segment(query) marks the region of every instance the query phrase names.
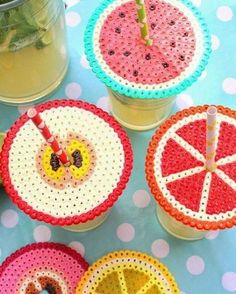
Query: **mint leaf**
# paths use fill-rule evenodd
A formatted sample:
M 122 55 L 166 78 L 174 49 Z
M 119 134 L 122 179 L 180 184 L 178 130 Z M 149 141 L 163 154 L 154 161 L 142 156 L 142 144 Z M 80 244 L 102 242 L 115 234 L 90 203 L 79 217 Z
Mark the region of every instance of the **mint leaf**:
M 7 20 L 5 14 L 0 14 L 0 46 L 3 43 L 7 35 L 8 31 L 7 24 Z

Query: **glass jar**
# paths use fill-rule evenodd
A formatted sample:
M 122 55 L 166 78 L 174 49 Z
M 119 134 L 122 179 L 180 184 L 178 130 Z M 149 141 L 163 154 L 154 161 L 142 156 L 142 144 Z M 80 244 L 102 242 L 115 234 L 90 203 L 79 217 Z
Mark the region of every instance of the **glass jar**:
M 7 0 L 0 0 L 0 101 L 4 102 L 17 104 L 29 102 L 43 97 L 47 95 L 51 92 L 60 84 L 63 79 L 68 67 L 68 55 L 66 37 L 64 11 L 64 4 L 62 0 L 15 0 L 11 1 Z
M 168 117 L 170 113 L 176 97 L 171 97 L 160 99 L 137 99 L 120 94 L 108 88 L 107 89 L 110 100 L 111 110 L 113 115 L 119 123 L 128 128 L 133 130 L 142 131 L 152 129 L 160 124 Z

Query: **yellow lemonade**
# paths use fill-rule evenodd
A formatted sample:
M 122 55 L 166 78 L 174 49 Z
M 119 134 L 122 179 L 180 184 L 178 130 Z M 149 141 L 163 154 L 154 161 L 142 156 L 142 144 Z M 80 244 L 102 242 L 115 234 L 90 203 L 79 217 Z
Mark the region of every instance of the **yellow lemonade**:
M 15 47 L 10 46 L 16 32 L 14 29 L 10 31 L 2 44 L 0 44 L 0 101 L 11 103 L 22 103 L 32 101 L 48 94 L 58 86 L 62 80 L 66 72 L 68 65 L 68 59 L 66 43 L 66 38 L 64 18 L 64 9 L 62 2 L 59 6 L 54 4 L 54 12 L 46 22 L 46 24 L 41 26 L 39 30 L 19 40 L 13 44 Z M 38 14 L 35 18 L 39 23 L 42 16 Z

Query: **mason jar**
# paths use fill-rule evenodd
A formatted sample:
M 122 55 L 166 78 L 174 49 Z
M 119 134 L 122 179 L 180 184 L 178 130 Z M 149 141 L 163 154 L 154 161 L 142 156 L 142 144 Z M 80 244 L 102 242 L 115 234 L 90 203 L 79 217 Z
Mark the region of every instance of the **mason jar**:
M 0 101 L 12 104 L 16 104 L 25 103 L 39 99 L 51 93 L 62 81 L 66 73 L 68 66 L 68 53 L 65 27 L 64 4 L 62 0 L 2 0 L 0 6 Z

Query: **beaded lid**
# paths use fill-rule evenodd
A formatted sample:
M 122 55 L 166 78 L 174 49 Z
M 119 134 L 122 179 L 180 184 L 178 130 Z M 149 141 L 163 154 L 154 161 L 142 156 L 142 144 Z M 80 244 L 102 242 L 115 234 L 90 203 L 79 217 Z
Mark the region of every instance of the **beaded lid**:
M 198 10 L 187 0 L 145 0 L 150 30 L 150 37 L 153 41 L 153 46 L 147 46 L 142 42 L 139 25 L 137 21 L 137 14 L 135 1 L 125 0 L 105 0 L 94 13 L 90 20 L 85 33 L 85 43 L 86 55 L 93 70 L 100 79 L 109 87 L 113 90 L 130 97 L 141 98 L 161 98 L 173 96 L 184 90 L 189 86 L 200 76 L 206 65 L 211 51 L 209 33 L 207 27 Z
M 44 289 L 47 293 L 64 294 L 62 293 L 74 294 L 78 282 L 81 278 L 88 267 L 88 263 L 82 258 L 80 254 L 65 245 L 53 243 L 35 243 L 22 248 L 14 253 L 4 261 L 0 268 L 0 285 L 1 293 L 8 294 L 19 293 L 24 294 L 40 294 Z
M 33 218 L 56 225 L 67 225 L 83 223 L 93 219 L 103 213 L 113 205 L 124 189 L 128 181 L 132 167 L 132 150 L 130 142 L 125 132 L 109 114 L 86 102 L 70 100 L 55 100 L 36 107 L 42 118 L 61 144 L 73 163 L 70 167 L 65 167 L 57 161 L 50 146 L 45 143 L 44 139 L 31 120 L 25 114 L 19 118 L 9 131 L 3 145 L 1 163 L 1 170 L 3 178 L 3 183 L 9 196 L 18 207 Z
M 180 292 L 172 275 L 164 265 L 152 257 L 144 253 L 132 251 L 119 251 L 108 254 L 97 261 L 90 267 L 81 280 L 76 290 L 76 294 L 97 294 L 101 293 L 106 294 L 124 294 L 122 293 L 131 294 L 165 294 L 170 293 L 168 294 L 180 293 Z
M 195 107 L 179 112 L 166 121 L 156 132 L 151 141 L 147 152 L 146 165 L 146 177 L 152 193 L 159 204 L 169 214 L 184 224 L 202 230 L 212 230 L 229 228 L 236 224 L 236 115 L 236 111 L 231 110 L 222 106 L 218 106 L 217 123 L 217 140 L 216 161 L 217 169 L 213 172 L 208 172 L 205 167 L 206 147 L 206 120 L 207 116 L 206 111 L 208 106 Z

